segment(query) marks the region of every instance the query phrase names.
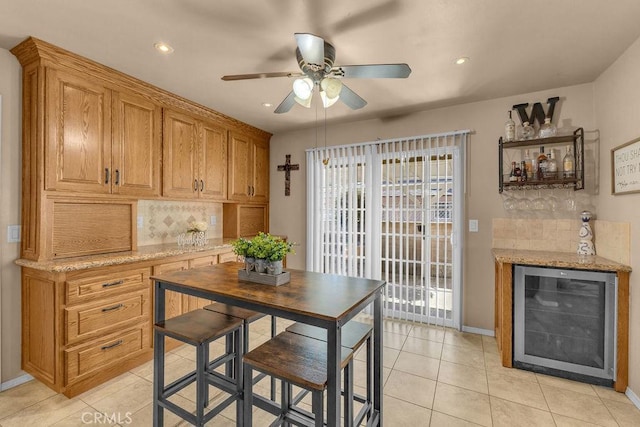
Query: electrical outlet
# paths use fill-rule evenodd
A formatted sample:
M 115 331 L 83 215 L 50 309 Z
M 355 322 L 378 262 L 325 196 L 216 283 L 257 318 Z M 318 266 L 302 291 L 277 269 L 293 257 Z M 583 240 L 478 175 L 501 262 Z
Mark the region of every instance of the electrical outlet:
M 11 225 L 7 227 L 7 242 L 10 243 L 17 243 L 21 241 L 21 226 L 19 225 Z
M 142 229 L 144 225 L 143 216 L 138 216 L 137 219 L 137 228 Z
M 216 225 L 217 221 L 217 219 L 215 215 L 211 215 L 210 218 L 210 225 Z
M 470 220 L 469 221 L 469 232 L 478 232 L 478 226 L 479 228 L 478 220 L 472 219 Z

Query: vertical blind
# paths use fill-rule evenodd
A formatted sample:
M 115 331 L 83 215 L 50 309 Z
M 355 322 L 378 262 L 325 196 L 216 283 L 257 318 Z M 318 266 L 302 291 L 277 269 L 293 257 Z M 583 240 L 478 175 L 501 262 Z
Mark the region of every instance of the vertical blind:
M 455 245 L 460 236 L 454 234 L 455 220 L 461 221 L 462 191 L 454 191 L 455 183 L 461 188 L 462 167 L 453 167 L 463 154 L 469 130 L 447 133 L 307 150 L 307 269 L 327 273 L 386 280 L 385 314 L 395 318 L 456 325 L 452 308 L 459 303 L 459 292 L 455 292 L 453 283 L 456 274 Z

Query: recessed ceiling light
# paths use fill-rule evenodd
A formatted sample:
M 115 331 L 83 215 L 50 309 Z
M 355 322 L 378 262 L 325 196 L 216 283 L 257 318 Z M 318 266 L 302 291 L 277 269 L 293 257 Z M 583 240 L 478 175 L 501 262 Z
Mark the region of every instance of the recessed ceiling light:
M 174 50 L 171 46 L 165 43 L 161 42 L 158 42 L 154 44 L 155 49 L 162 53 L 167 54 L 171 54 Z
M 273 106 L 273 104 L 268 102 L 263 102 L 262 105 L 263 107 L 268 108 Z
M 455 64 L 457 65 L 461 65 L 464 64 L 470 60 L 470 58 L 466 57 L 460 57 L 455 60 Z

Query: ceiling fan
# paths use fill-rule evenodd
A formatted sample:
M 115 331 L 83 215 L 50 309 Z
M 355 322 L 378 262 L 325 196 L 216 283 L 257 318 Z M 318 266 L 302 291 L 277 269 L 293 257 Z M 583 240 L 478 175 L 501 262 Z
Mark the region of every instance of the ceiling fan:
M 293 89 L 274 111 L 276 113 L 286 113 L 297 103 L 307 108 L 310 107 L 314 88 L 318 88 L 324 107 L 328 107 L 340 100 L 353 110 L 366 106 L 366 101 L 342 83 L 342 78 L 407 78 L 412 71 L 406 63 L 390 64 L 375 64 L 334 66 L 335 54 L 335 47 L 320 37 L 309 33 L 295 33 L 297 46 L 296 51 L 296 56 L 301 72 L 278 72 L 232 75 L 223 75 L 222 80 L 227 81 L 279 77 L 296 77 L 293 83 Z

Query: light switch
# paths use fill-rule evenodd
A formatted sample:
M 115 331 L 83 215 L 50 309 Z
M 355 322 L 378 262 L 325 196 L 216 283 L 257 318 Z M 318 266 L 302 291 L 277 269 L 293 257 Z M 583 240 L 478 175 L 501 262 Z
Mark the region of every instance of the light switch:
M 478 226 L 479 228 L 478 221 L 479 220 L 472 219 L 470 220 L 469 221 L 469 232 L 478 232 Z
M 137 228 L 142 229 L 144 225 L 143 216 L 138 216 L 137 219 Z
M 21 226 L 19 225 L 11 225 L 7 227 L 7 242 L 10 243 L 15 243 L 20 242 L 21 238 L 20 233 L 21 235 Z
M 217 221 L 217 219 L 215 215 L 211 215 L 210 218 L 210 225 L 216 225 Z

